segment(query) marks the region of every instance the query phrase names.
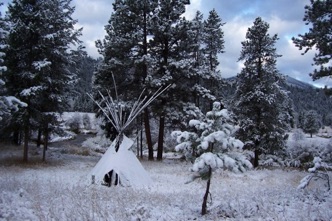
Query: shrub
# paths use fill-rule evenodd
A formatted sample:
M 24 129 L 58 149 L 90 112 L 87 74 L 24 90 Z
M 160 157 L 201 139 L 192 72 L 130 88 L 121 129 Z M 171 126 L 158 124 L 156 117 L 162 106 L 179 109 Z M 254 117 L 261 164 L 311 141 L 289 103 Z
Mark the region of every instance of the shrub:
M 74 114 L 72 118 L 71 118 L 67 121 L 66 126 L 69 127 L 70 130 L 76 133 L 79 133 L 80 129 L 80 119 L 81 121 L 79 114 L 75 113 L 77 114 Z
M 300 141 L 304 140 L 305 136 L 305 135 L 302 129 L 298 128 L 300 129 L 295 129 L 293 134 L 292 137 L 294 141 Z
M 84 129 L 91 129 L 91 123 L 90 118 L 88 114 L 83 114 L 82 119 Z

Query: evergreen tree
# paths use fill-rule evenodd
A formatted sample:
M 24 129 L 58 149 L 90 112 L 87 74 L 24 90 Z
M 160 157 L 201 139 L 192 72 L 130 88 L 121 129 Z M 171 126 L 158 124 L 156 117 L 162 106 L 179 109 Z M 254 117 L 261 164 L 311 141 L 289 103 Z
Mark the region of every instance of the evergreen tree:
M 209 78 L 207 69 L 203 70 L 198 63 L 206 65 L 205 61 L 198 62 L 199 58 L 195 55 L 203 54 L 201 46 L 202 42 L 201 38 L 203 27 L 203 23 L 197 25 L 188 21 L 181 16 L 185 11 L 185 5 L 190 3 L 186 0 L 178 1 L 133 1 L 126 0 L 114 2 L 114 11 L 106 28 L 108 34 L 103 41 L 98 41 L 97 45 L 105 60 L 96 75 L 96 89 L 101 91 L 113 84 L 110 72 L 114 74 L 120 91 L 125 90 L 118 93 L 125 97 L 131 97 L 144 87 L 149 91 L 154 91 L 161 87 L 173 84 L 172 88 L 165 92 L 152 107 L 153 113 L 159 118 L 160 124 L 158 146 L 158 159 L 162 159 L 164 130 L 167 125 L 182 124 L 181 116 L 185 116 L 186 109 L 194 109 L 193 104 L 198 97 L 205 97 L 209 99 L 215 99 L 209 90 L 202 86 L 202 81 L 197 79 L 202 77 Z M 151 147 L 149 152 L 153 153 L 151 140 L 149 142 L 149 114 L 146 110 L 144 114 L 145 129 L 148 145 L 151 143 Z M 132 90 L 128 90 L 129 85 Z
M 103 57 L 103 61 L 96 74 L 94 84 L 95 90 L 104 93 L 112 87 L 113 83 L 112 73 L 114 74 L 117 87 L 122 96 L 121 99 L 127 100 L 131 97 L 134 97 L 143 90 L 142 89 L 147 87 L 146 82 L 146 78 L 148 74 L 149 64 L 150 60 L 148 54 L 148 36 L 151 36 L 150 25 L 150 20 L 158 4 L 158 0 L 146 0 L 142 1 L 124 0 L 118 0 L 113 3 L 114 14 L 113 12 L 108 23 L 105 27 L 107 35 L 103 41 L 99 40 L 95 43 Z M 144 112 L 144 119 L 145 129 L 149 153 L 149 160 L 153 159 L 153 150 L 150 131 L 149 117 L 151 117 L 147 108 Z M 105 125 L 112 130 L 111 126 Z
M 312 110 L 309 110 L 305 115 L 303 126 L 303 128 L 304 132 L 309 133 L 310 133 L 311 138 L 314 133 L 317 133 L 320 127 L 320 123 L 318 115 L 316 111 Z
M 314 61 L 314 65 L 320 66 L 319 69 L 315 69 L 313 73 L 310 74 L 314 80 L 316 80 L 325 77 L 332 77 L 332 69 L 331 65 L 332 53 L 332 32 L 331 28 L 332 12 L 332 0 L 310 0 L 310 5 L 305 6 L 305 10 L 304 21 L 306 25 L 313 25 L 309 29 L 307 33 L 298 35 L 298 38 L 293 37 L 292 39 L 295 44 L 300 50 L 304 49 L 304 54 L 313 48 L 316 48 L 319 52 L 315 54 Z
M 276 59 L 281 56 L 276 53 L 275 44 L 278 38 L 277 35 L 271 36 L 268 33 L 269 25 L 259 17 L 254 22 L 253 26 L 249 28 L 246 34 L 246 40 L 242 42 L 242 50 L 239 60 L 244 62 L 244 67 L 241 72 L 237 77 L 237 88 L 235 94 L 235 112 L 238 116 L 240 125 L 239 136 L 241 140 L 245 141 L 248 146 L 251 146 L 255 153 L 254 166 L 258 166 L 258 158 L 261 153 L 269 153 L 276 154 L 276 151 L 284 149 L 285 141 L 283 139 L 288 120 L 284 121 L 288 116 L 284 116 L 286 107 L 282 106 L 287 98 L 287 93 L 278 86 L 283 80 L 276 67 Z
M 151 71 L 148 76 L 151 87 L 158 87 L 173 84 L 173 86 L 158 99 L 159 103 L 154 104 L 154 110 L 159 119 L 159 127 L 158 144 L 157 159 L 162 160 L 164 130 L 167 123 L 176 124 L 183 114 L 183 107 L 191 106 L 195 101 L 195 94 L 202 97 L 202 94 L 210 96 L 211 92 L 202 85 L 197 85 L 197 76 L 203 73 L 197 72 L 197 62 L 195 58 L 195 52 L 197 52 L 197 47 L 195 47 L 195 39 L 194 30 L 191 30 L 193 24 L 181 16 L 185 11 L 185 5 L 189 3 L 187 0 L 178 1 L 168 0 L 166 1 L 160 1 L 156 12 L 151 21 L 151 29 L 153 36 L 151 40 L 151 56 L 152 60 Z
M 225 23 L 224 24 L 214 8 L 209 14 L 208 18 L 204 22 L 203 43 L 204 47 L 203 49 L 208 68 L 209 73 L 205 81 L 206 86 L 205 87 L 209 89 L 213 95 L 217 97 L 217 99 L 221 99 L 221 92 L 220 88 L 222 84 L 221 74 L 218 68 L 219 65 L 218 56 L 220 53 L 224 53 L 224 34 L 222 30 L 222 27 Z M 211 107 L 212 102 L 210 102 L 210 105 L 205 105 Z
M 25 106 L 27 105 L 23 103 L 15 97 L 9 95 L 7 90 L 6 89 L 5 78 L 5 74 L 7 70 L 7 68 L 4 63 L 4 60 L 6 56 L 6 50 L 8 46 L 7 41 L 9 27 L 8 23 L 3 17 L 0 12 L 0 130 L 1 134 L 4 134 L 2 130 L 6 127 L 11 118 L 11 114 L 13 111 L 17 111 L 19 107 Z M 0 7 L 4 4 L 0 3 Z
M 192 129 L 189 131 L 175 131 L 171 134 L 177 139 L 178 145 L 174 148 L 178 151 L 183 151 L 187 159 L 193 161 L 192 171 L 195 172 L 193 179 L 200 178 L 207 180 L 207 186 L 203 200 L 201 212 L 204 216 L 207 212 L 207 201 L 211 184 L 212 172 L 220 168 L 238 172 L 243 172 L 252 166 L 249 161 L 247 161 L 244 155 L 240 152 L 244 144 L 239 140 L 234 138 L 233 135 L 237 128 L 233 126 L 234 122 L 229 112 L 224 108 L 220 102 L 214 102 L 212 110 L 206 113 L 206 115 L 201 119 L 194 119 L 189 121 L 189 125 Z
M 74 45 L 80 43 L 78 38 L 81 34 L 81 30 L 75 30 L 74 26 L 77 21 L 71 18 L 75 8 L 71 6 L 71 0 L 49 0 L 45 1 L 37 0 L 15 0 L 9 5 L 7 17 L 11 23 L 11 28 L 8 39 L 9 49 L 7 54 L 8 82 L 10 92 L 28 105 L 23 114 L 23 119 L 16 119 L 24 128 L 24 152 L 23 157 L 24 161 L 28 161 L 28 145 L 31 129 L 39 129 L 43 131 L 46 143 L 48 138 L 49 122 L 55 118 L 48 113 L 52 112 L 59 112 L 66 104 L 66 99 L 65 94 L 69 87 L 69 84 L 74 80 L 75 75 L 69 71 L 69 66 L 73 61 L 73 51 L 69 49 Z M 42 158 L 45 159 L 44 153 Z
M 75 62 L 74 66 L 71 68 L 71 72 L 77 73 L 77 81 L 71 92 L 71 96 L 73 100 L 73 103 L 71 109 L 72 111 L 87 112 L 93 112 L 93 102 L 88 95 L 92 93 L 92 81 L 93 75 L 98 63 L 98 60 L 91 58 L 93 57 L 88 56 L 86 52 L 85 52 L 78 55 Z
M 207 58 L 208 65 L 211 72 L 217 72 L 217 68 L 219 64 L 218 58 L 218 54 L 220 53 L 224 53 L 224 34 L 221 28 L 225 23 L 224 22 L 223 24 L 221 19 L 215 10 L 213 8 L 213 10 L 209 12 L 209 16 L 207 20 L 204 21 L 204 27 L 203 42 L 205 46 L 204 49 L 204 53 Z
M 298 117 L 297 126 L 298 128 L 302 128 L 303 130 L 304 126 L 304 123 L 305 115 L 303 111 L 301 111 L 298 113 Z

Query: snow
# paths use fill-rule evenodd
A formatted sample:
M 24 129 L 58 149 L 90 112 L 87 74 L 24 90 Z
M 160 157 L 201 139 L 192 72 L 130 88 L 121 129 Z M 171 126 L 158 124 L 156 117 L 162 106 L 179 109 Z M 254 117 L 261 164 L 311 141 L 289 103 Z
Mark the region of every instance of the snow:
M 189 169 L 193 164 L 175 158 L 165 159 L 161 162 L 152 162 L 144 159 L 139 161 L 152 181 L 149 185 L 118 186 L 109 188 L 98 184 L 87 185 L 87 181 L 91 181 L 91 173 L 100 160 L 100 155 L 87 156 L 68 154 L 72 146 L 64 147 L 53 142 L 47 151 L 47 163 L 41 163 L 41 150 L 30 144 L 29 156 L 30 162 L 26 164 L 21 162 L 23 147 L 12 146 L 7 144 L 1 144 L 0 153 L 0 221 L 11 220 L 140 220 L 148 221 L 179 220 L 253 220 L 287 220 L 292 221 L 305 220 L 332 220 L 332 199 L 331 192 L 324 191 L 324 180 L 311 180 L 310 184 L 303 179 L 310 173 L 292 168 L 267 169 L 251 170 L 244 173 L 233 173 L 229 171 L 215 170 L 211 182 L 211 197 L 208 206 L 208 214 L 204 216 L 200 214 L 202 200 L 206 185 L 206 180 L 197 179 L 193 182 L 187 182 L 192 173 Z M 236 168 L 232 165 L 239 156 L 234 155 L 222 158 L 205 152 L 197 166 L 202 168 L 206 164 L 216 167 L 227 167 Z M 131 158 L 138 160 L 134 155 L 127 152 L 127 148 L 131 145 L 131 141 L 125 138 L 119 152 L 120 170 L 128 167 L 135 171 L 140 171 L 127 163 L 134 162 Z M 308 145 L 327 145 L 332 140 L 316 136 L 312 138 L 308 136 L 302 142 Z M 62 119 L 71 119 L 76 113 L 63 113 Z M 288 146 L 292 147 L 298 142 L 289 137 Z M 135 182 L 141 182 L 140 178 L 145 176 L 136 174 Z M 297 189 L 300 184 L 307 185 L 305 189 Z M 110 148 L 111 158 L 114 153 Z M 332 172 L 327 172 L 331 178 Z M 321 162 L 317 157 L 316 162 Z
M 13 96 L 6 96 L 5 98 L 10 108 L 14 108 L 15 112 L 16 111 L 18 110 L 18 106 L 23 107 L 27 107 L 27 104 L 21 101 L 15 97 Z
M 99 159 L 94 156 L 81 156 L 62 154 L 60 148 L 51 149 L 51 155 L 46 163 L 39 163 L 35 160 L 28 164 L 21 164 L 15 156 L 22 153 L 20 148 L 10 146 L 7 153 L 4 148 L 1 149 L 0 172 L 0 187 L 2 192 L 0 196 L 0 220 L 144 220 L 148 221 L 161 220 L 292 220 L 332 220 L 332 198 L 330 193 L 324 194 L 312 186 L 310 190 L 300 190 L 296 188 L 300 181 L 307 173 L 302 171 L 290 170 L 254 170 L 239 174 L 235 174 L 225 171 L 218 171 L 214 174 L 211 185 L 212 200 L 209 205 L 209 213 L 205 216 L 200 216 L 200 207 L 205 189 L 206 181 L 199 180 L 185 184 L 191 172 L 187 170 L 192 164 L 177 160 L 166 160 L 158 162 L 141 161 L 154 182 L 147 188 L 113 187 L 109 188 L 101 185 L 92 185 L 87 187 L 81 180 L 85 178 Z
M 223 161 L 216 155 L 210 152 L 206 152 L 208 153 L 204 153 L 198 158 L 197 158 L 192 168 L 193 171 L 195 172 L 199 172 L 199 171 L 207 166 L 210 166 L 212 170 L 213 170 L 224 167 L 223 166 Z
M 42 61 L 37 61 L 33 62 L 32 66 L 33 65 L 35 69 L 39 71 L 45 67 L 50 66 L 52 64 L 49 60 L 48 62 L 46 59 Z
M 35 95 L 35 93 L 43 89 L 43 87 L 41 86 L 34 86 L 23 90 L 20 94 L 22 96 L 31 96 Z

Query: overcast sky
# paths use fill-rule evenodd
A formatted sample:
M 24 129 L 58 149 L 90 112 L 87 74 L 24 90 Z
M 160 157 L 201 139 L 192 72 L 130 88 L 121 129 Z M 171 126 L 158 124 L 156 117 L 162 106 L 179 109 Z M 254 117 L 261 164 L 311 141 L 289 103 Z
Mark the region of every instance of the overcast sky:
M 213 7 L 217 11 L 223 22 L 227 23 L 223 26 L 225 45 L 225 53 L 220 55 L 220 69 L 223 77 L 227 77 L 234 76 L 241 71 L 242 65 L 238 60 L 241 49 L 241 41 L 245 40 L 245 35 L 248 28 L 252 26 L 255 19 L 259 16 L 271 25 L 269 31 L 270 35 L 278 34 L 279 39 L 276 46 L 278 53 L 283 56 L 277 60 L 277 67 L 281 73 L 291 76 L 299 80 L 320 86 L 326 85 L 332 85 L 332 79 L 324 79 L 313 82 L 309 74 L 314 69 L 311 64 L 314 52 L 303 55 L 294 45 L 291 40 L 292 37 L 305 32 L 309 28 L 303 23 L 304 10 L 304 6 L 309 4 L 311 0 L 210 0 L 190 0 L 191 4 L 187 7 L 186 18 L 191 19 L 195 14 L 197 10 L 200 10 L 206 18 Z M 83 35 L 81 39 L 83 40 L 89 55 L 95 58 L 99 56 L 95 44 L 96 39 L 103 39 L 105 35 L 104 27 L 107 23 L 112 12 L 112 4 L 113 0 L 73 0 L 73 5 L 77 6 L 73 17 L 78 20 L 77 27 L 83 27 Z M 5 3 L 11 1 L 7 0 Z

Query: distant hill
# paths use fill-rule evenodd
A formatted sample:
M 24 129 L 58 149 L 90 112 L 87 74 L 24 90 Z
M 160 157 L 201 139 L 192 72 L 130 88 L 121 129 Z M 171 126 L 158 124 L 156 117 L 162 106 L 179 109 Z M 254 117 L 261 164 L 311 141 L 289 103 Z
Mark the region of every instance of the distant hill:
M 315 88 L 315 86 L 311 84 L 298 80 L 287 75 L 285 76 L 286 82 L 286 83 L 288 86 L 292 86 L 303 89 L 311 89 Z M 225 78 L 226 82 L 228 82 L 232 84 L 236 83 L 236 77 L 234 76 L 235 77 Z
M 286 84 L 290 86 L 293 86 L 304 89 L 315 88 L 312 84 L 306 83 L 302 81 L 296 79 L 289 76 L 285 76 L 286 80 Z
M 293 100 L 294 117 L 297 118 L 299 114 L 302 114 L 310 110 L 316 110 L 321 117 L 321 121 L 324 125 L 328 126 L 332 125 L 332 115 L 331 111 L 332 107 L 332 97 L 326 95 L 322 88 L 318 88 L 311 84 L 303 82 L 289 76 L 285 76 L 286 81 L 284 85 L 280 85 L 287 91 L 289 91 L 289 97 Z M 236 77 L 233 77 L 225 79 L 227 86 L 222 88 L 222 95 L 226 100 L 229 105 L 232 105 L 232 101 L 236 88 Z

